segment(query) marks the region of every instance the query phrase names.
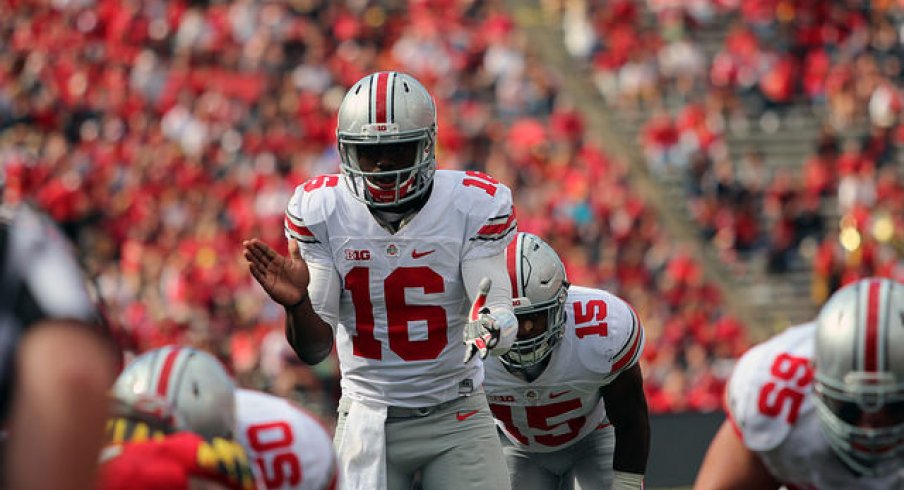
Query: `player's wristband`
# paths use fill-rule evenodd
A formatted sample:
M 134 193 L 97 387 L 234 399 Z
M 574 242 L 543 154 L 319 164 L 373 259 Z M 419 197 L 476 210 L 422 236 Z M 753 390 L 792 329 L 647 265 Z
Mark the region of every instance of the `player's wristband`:
M 612 490 L 640 490 L 644 488 L 643 483 L 644 475 L 642 474 L 630 473 L 628 472 L 614 471 L 614 479 L 612 487 Z

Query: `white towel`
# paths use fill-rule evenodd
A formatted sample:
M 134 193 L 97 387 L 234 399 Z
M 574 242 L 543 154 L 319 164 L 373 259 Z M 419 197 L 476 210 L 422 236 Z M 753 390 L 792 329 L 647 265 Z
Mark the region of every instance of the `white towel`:
M 342 472 L 342 490 L 387 490 L 386 475 L 385 426 L 388 409 L 384 406 L 371 406 L 359 401 L 353 400 L 350 405 L 341 440 L 337 448 Z

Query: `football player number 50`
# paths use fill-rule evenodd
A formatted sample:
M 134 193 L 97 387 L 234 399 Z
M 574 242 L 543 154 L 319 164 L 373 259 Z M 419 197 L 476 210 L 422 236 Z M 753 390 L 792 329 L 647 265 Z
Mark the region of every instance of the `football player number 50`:
M 278 489 L 286 485 L 296 488 L 303 478 L 302 466 L 297 456 L 292 450 L 294 439 L 291 426 L 283 421 L 249 425 L 246 434 L 249 445 L 254 452 L 254 460 L 266 484 L 267 489 Z
M 445 286 L 443 278 L 436 272 L 428 267 L 400 267 L 393 271 L 384 281 L 383 286 L 387 316 L 389 348 L 401 358 L 407 361 L 436 359 L 447 343 L 447 324 L 446 313 L 443 307 L 438 305 L 411 305 L 406 303 L 405 290 L 411 288 L 421 289 L 424 294 L 443 293 Z M 356 317 L 356 333 L 352 339 L 354 355 L 371 359 L 382 359 L 382 344 L 374 335 L 374 311 L 371 299 L 369 269 L 365 267 L 355 267 L 345 275 L 345 288 L 350 291 Z M 426 324 L 426 338 L 419 340 L 411 340 L 409 334 L 409 325 L 416 322 Z
M 759 394 L 758 403 L 759 410 L 762 414 L 772 417 L 779 417 L 785 410 L 785 418 L 789 424 L 794 424 L 798 416 L 805 395 L 803 390 L 810 384 L 813 378 L 813 370 L 807 358 L 789 355 L 785 352 L 777 356 L 770 369 L 772 379 L 764 385 Z

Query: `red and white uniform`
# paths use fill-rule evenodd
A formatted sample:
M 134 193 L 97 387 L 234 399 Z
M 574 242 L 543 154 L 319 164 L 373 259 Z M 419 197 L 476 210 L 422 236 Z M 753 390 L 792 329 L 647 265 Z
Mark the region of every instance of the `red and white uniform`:
M 280 397 L 252 390 L 240 389 L 236 393 L 237 421 L 237 438 L 246 450 L 251 463 L 262 478 L 268 490 L 332 490 L 337 488 L 338 467 L 331 437 L 318 419 L 300 407 Z
M 548 365 L 539 377 L 529 382 L 510 373 L 498 359 L 491 358 L 486 361 L 487 374 L 485 384 L 489 402 L 497 425 L 515 446 L 531 452 L 553 452 L 570 446 L 607 422 L 606 412 L 600 389 L 624 371 L 636 364 L 643 349 L 644 339 L 643 329 L 634 311 L 625 301 L 606 291 L 571 285 L 565 306 L 567 318 L 562 339 L 552 352 Z
M 339 175 L 321 175 L 299 186 L 287 207 L 286 236 L 299 242 L 303 258 L 310 266 L 328 267 L 334 270 L 341 288 L 336 298 L 326 297 L 314 287 L 310 289 L 313 307 L 336 331 L 343 396 L 380 406 L 427 407 L 450 401 L 478 387 L 483 380 L 483 365 L 477 358 L 464 365 L 465 348 L 462 337 L 469 305 L 461 269 L 463 261 L 501 255 L 516 228 L 510 189 L 483 173 L 437 170 L 432 191 L 425 205 L 397 233 L 391 233 L 377 222 L 365 204 L 355 199 Z
M 904 470 L 880 478 L 859 476 L 850 471 L 835 454 L 823 434 L 814 400 L 812 360 L 814 353 L 815 322 L 789 328 L 772 338 L 752 348 L 741 357 L 730 379 L 726 394 L 728 415 L 745 446 L 759 456 L 771 474 L 790 489 L 820 489 L 853 488 L 872 490 L 904 488 Z

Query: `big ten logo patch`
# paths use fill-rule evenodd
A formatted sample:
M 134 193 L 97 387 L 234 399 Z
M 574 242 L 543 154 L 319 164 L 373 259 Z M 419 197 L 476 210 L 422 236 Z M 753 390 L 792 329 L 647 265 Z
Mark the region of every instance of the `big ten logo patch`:
M 496 402 L 512 403 L 516 401 L 514 395 L 488 395 L 487 397 L 489 401 Z
M 366 261 L 371 260 L 371 252 L 368 250 L 359 250 L 345 249 L 345 256 L 346 260 L 353 261 Z

